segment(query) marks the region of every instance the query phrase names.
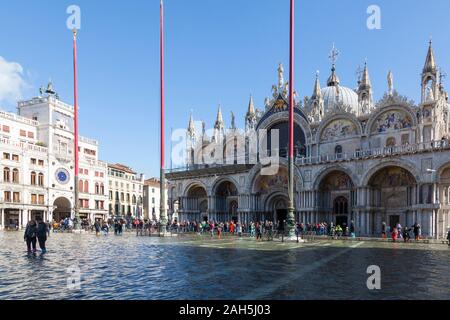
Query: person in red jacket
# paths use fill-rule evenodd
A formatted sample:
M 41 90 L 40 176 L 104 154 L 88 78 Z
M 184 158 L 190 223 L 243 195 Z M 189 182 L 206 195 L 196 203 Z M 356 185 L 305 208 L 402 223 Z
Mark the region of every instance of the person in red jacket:
M 393 228 L 392 234 L 392 238 L 393 242 L 397 242 L 396 241 L 398 237 L 398 232 L 397 228 Z

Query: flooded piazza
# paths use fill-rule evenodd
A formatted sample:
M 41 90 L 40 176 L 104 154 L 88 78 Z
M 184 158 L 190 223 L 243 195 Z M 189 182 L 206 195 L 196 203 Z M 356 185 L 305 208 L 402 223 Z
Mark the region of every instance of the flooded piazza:
M 136 237 L 132 232 L 120 237 L 111 235 L 105 236 L 66 234 L 51 234 L 48 243 L 48 253 L 44 255 L 28 256 L 22 232 L 0 232 L 0 299 L 129 300 L 224 300 L 274 300 L 286 300 L 335 299 L 339 300 L 380 299 L 450 299 L 450 247 L 442 244 L 426 244 L 323 240 L 306 243 L 257 242 L 248 238 L 226 237 L 222 239 L 212 239 L 195 235 L 165 238 Z M 381 290 L 368 290 L 367 285 L 367 268 L 373 265 L 381 268 Z M 79 268 L 80 274 L 80 288 L 68 288 L 69 270 Z

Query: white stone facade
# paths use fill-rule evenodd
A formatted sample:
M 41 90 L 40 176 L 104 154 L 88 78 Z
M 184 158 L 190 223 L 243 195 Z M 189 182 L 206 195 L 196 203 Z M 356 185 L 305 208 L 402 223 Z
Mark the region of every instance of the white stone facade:
M 74 161 L 74 132 L 73 128 L 74 114 L 74 107 L 62 102 L 52 90 L 45 95 L 18 103 L 18 115 L 0 111 L 0 229 L 24 227 L 30 219 L 41 217 L 47 221 L 58 221 L 66 217 L 74 217 L 75 182 Z M 114 213 L 109 211 L 110 206 L 109 197 L 109 173 L 107 163 L 98 160 L 99 146 L 98 142 L 92 139 L 79 137 L 79 210 L 81 219 L 88 219 L 93 222 L 97 219 L 107 219 Z
M 320 82 L 317 78 L 312 96 L 297 104 L 295 110 L 295 148 L 296 152 L 295 171 L 295 199 L 296 221 L 306 223 L 330 222 L 349 225 L 353 220 L 358 235 L 380 235 L 383 221 L 389 226 L 401 225 L 410 227 L 416 222 L 421 225 L 423 237 L 438 238 L 445 237 L 450 226 L 450 128 L 448 95 L 443 86 L 431 44 L 422 74 L 422 100 L 418 105 L 399 95 L 393 88 L 392 74 L 390 72 L 388 93 L 377 103 L 373 102 L 372 91 L 367 64 L 358 81 L 358 89 L 354 91 L 358 101 L 351 95 L 342 95 L 350 89 L 342 87 L 334 66 L 326 88 L 320 90 Z M 246 117 L 246 129 L 267 129 L 269 133 L 274 129 L 280 129 L 280 167 L 277 174 L 270 176 L 261 175 L 261 164 L 238 164 L 236 154 L 234 164 L 206 164 L 201 162 L 206 147 L 214 141 L 203 135 L 196 135 L 192 117 L 187 132 L 187 165 L 185 169 L 177 169 L 168 174 L 170 184 L 169 197 L 172 211 L 178 211 L 179 220 L 201 220 L 206 219 L 218 221 L 238 220 L 244 222 L 259 220 L 283 220 L 286 215 L 288 202 L 286 149 L 287 145 L 288 99 L 288 86 L 279 70 L 279 86 L 273 86 L 273 97 L 266 99 L 264 112 L 255 110 L 252 98 Z M 335 99 L 324 100 L 323 94 L 337 93 Z M 250 149 L 248 145 L 245 152 L 248 159 Z M 226 141 L 232 130 L 225 133 Z

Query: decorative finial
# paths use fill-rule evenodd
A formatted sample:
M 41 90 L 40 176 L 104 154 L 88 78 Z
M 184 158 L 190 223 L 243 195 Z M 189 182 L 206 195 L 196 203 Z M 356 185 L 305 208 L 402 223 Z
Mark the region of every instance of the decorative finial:
M 334 43 L 333 42 L 333 46 L 329 56 L 329 58 L 333 66 L 334 67 L 337 61 L 338 57 L 338 56 L 340 53 L 336 48 Z

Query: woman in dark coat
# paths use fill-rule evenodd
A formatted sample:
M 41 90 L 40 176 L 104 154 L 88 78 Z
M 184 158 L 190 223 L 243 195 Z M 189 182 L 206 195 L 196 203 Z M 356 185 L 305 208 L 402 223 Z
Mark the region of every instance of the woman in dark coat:
M 24 241 L 26 241 L 28 253 L 29 254 L 33 253 L 34 255 L 36 252 L 37 232 L 37 228 L 36 221 L 32 220 L 27 224 L 27 225 L 24 236 Z

